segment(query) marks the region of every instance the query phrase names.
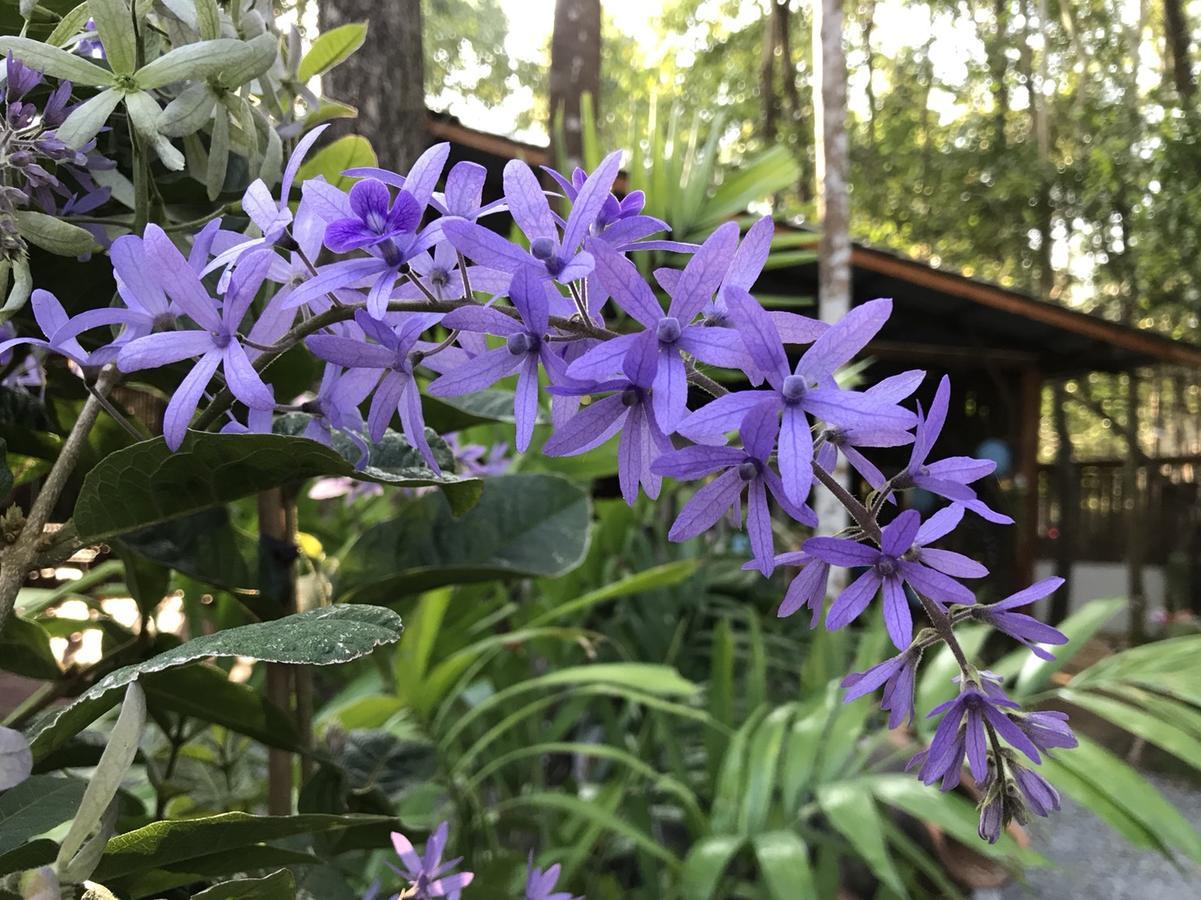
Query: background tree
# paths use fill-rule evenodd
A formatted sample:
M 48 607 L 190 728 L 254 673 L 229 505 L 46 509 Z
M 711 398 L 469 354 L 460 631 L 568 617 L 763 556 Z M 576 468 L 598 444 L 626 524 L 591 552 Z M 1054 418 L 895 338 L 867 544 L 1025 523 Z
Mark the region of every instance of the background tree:
M 417 157 L 426 145 L 425 126 L 426 111 L 421 1 L 417 0 L 390 0 L 386 4 L 367 0 L 319 0 L 319 29 L 327 31 L 350 22 L 370 21 L 365 44 L 347 61 L 325 76 L 325 92 L 332 97 L 358 107 L 358 116 L 342 127 L 365 136 L 370 140 L 382 165 L 402 170 Z
M 552 139 L 562 144 L 554 148 L 556 157 L 570 168 L 579 165 L 583 157 L 583 115 L 580 102 L 585 93 L 591 97 L 594 111 L 600 99 L 601 0 L 556 0 L 554 27 L 551 48 L 549 85 L 551 128 Z

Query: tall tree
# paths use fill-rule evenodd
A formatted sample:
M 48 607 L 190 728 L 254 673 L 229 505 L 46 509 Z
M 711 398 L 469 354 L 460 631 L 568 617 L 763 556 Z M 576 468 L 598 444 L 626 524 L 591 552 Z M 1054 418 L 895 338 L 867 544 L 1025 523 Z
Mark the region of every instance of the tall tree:
M 583 120 L 580 100 L 585 93 L 590 95 L 595 116 L 600 90 L 601 0 L 556 0 L 554 24 L 552 37 L 549 87 L 552 142 L 562 142 L 555 149 L 557 158 L 570 166 L 579 165 L 583 157 Z
M 819 313 L 824 321 L 838 321 L 851 309 L 851 255 L 849 189 L 849 143 L 847 131 L 847 75 L 843 36 L 843 17 L 842 0 L 817 0 L 814 5 L 813 33 L 816 175 L 817 211 L 821 226 L 821 240 L 819 254 Z M 846 520 L 846 513 L 818 507 L 823 524 L 838 531 Z M 834 476 L 846 481 L 846 470 L 834 472 Z M 829 500 L 829 492 L 820 492 L 819 497 Z
M 1183 104 L 1190 103 L 1196 92 L 1196 82 L 1193 74 L 1190 52 L 1190 28 L 1182 0 L 1163 0 L 1164 30 L 1173 82 Z
M 360 50 L 325 76 L 325 94 L 353 104 L 360 110 L 352 128 L 370 140 L 382 164 L 390 168 L 403 169 L 416 159 L 427 144 L 421 0 L 391 0 L 381 3 L 371 0 L 319 0 L 319 29 L 327 31 L 350 22 L 368 21 L 369 25 L 366 40 Z

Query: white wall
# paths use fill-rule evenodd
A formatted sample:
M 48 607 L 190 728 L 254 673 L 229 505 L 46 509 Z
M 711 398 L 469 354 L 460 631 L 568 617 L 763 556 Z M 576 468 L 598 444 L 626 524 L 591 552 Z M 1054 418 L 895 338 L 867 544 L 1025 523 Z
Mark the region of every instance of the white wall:
M 1073 567 L 1070 585 L 1071 589 L 1070 608 L 1074 611 L 1090 600 L 1126 596 L 1126 567 L 1124 563 L 1078 562 Z M 1156 633 L 1155 615 L 1165 610 L 1165 580 L 1163 566 L 1144 566 L 1143 577 L 1147 598 L 1148 624 L 1150 633 Z M 1128 611 L 1123 607 L 1102 630 L 1108 632 L 1123 632 L 1128 626 Z M 1055 563 L 1049 560 L 1038 560 L 1035 564 L 1035 579 L 1039 580 L 1054 575 Z M 1045 600 L 1035 604 L 1036 613 L 1040 618 L 1045 617 L 1049 600 Z

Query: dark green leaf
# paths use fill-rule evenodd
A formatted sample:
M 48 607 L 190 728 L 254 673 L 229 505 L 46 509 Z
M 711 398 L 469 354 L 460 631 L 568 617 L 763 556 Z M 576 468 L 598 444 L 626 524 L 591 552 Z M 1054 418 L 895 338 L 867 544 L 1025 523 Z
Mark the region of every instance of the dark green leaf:
M 232 812 L 195 819 L 160 821 L 110 839 L 94 878 L 101 883 L 149 869 L 171 866 L 230 850 L 252 847 L 261 843 L 302 834 L 312 834 L 368 824 L 389 822 L 388 817 L 368 816 L 300 815 L 271 817 Z
M 123 535 L 115 543 L 137 555 L 216 587 L 237 591 L 258 588 L 257 562 L 258 546 L 255 539 L 237 530 L 230 521 L 227 507 L 217 506 Z
M 173 454 L 161 438 L 145 441 L 110 454 L 86 475 L 75 509 L 75 523 L 83 540 L 95 541 L 148 526 L 275 487 L 313 477 L 344 476 L 393 485 L 412 486 L 440 485 L 472 492 L 465 483 L 473 480 L 449 474 L 438 475 L 422 465 L 411 465 L 413 451 L 398 438 L 381 445 L 369 468 L 359 472 L 342 454 L 313 440 L 280 434 L 228 434 L 189 432 L 181 448 Z
M 36 731 L 31 742 L 35 760 L 59 747 L 115 704 L 118 689 L 138 678 L 210 657 L 249 657 L 270 662 L 318 665 L 343 663 L 367 654 L 380 645 L 392 643 L 399 639 L 402 629 L 399 617 L 390 610 L 365 606 L 333 606 L 293 615 L 282 619 L 228 629 L 194 639 L 150 659 L 112 672 Z
M 108 880 L 110 886 L 133 898 L 151 898 L 157 900 L 173 889 L 202 882 L 211 881 L 247 872 L 276 869 L 283 866 L 311 866 L 319 863 L 320 859 L 312 854 L 262 844 L 254 844 L 183 860 L 158 868 L 143 869 L 129 875 Z
M 87 784 L 81 779 L 57 775 L 35 775 L 0 795 L 0 853 L 8 853 L 32 838 L 68 821 L 74 816 Z
M 440 585 L 513 577 L 554 576 L 570 570 L 582 560 L 587 547 L 590 516 L 587 495 L 568 481 L 548 475 L 511 475 L 488 479 L 478 504 L 456 521 L 442 496 L 434 494 L 423 496 L 405 508 L 401 516 L 368 529 L 351 546 L 341 564 L 335 584 L 335 597 L 358 602 L 387 602 Z
M 37 839 L 21 845 L 14 849 L 0 854 L 0 878 L 7 875 L 51 864 L 54 860 L 58 850 L 58 846 L 54 841 L 47 839 Z
M 0 499 L 7 497 L 12 490 L 14 485 L 14 476 L 7 460 L 7 442 L 2 438 L 0 438 Z
M 818 792 L 819 803 L 834 828 L 843 835 L 880 881 L 901 896 L 908 896 L 886 845 L 881 817 L 866 784 L 861 782 L 840 782 L 821 786 Z
M 13 615 L 9 619 L 0 635 L 0 669 L 28 677 L 44 680 L 53 680 L 62 673 L 50 647 L 50 636 L 44 628 L 38 624 Z
M 220 725 L 273 747 L 296 750 L 300 742 L 292 719 L 251 685 L 231 682 L 223 670 L 207 665 L 195 665 L 168 670 L 145 678 L 146 693 L 151 709 L 168 711 Z
M 262 878 L 242 879 L 219 884 L 192 895 L 193 900 L 292 900 L 295 896 L 295 881 L 291 872 L 284 868 Z

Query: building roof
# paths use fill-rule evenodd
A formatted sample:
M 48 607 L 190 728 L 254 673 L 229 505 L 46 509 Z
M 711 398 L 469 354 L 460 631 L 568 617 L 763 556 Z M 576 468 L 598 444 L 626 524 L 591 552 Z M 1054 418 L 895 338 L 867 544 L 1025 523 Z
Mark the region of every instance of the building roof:
M 1201 347 L 1148 330 L 1135 328 L 1040 299 L 1026 293 L 948 271 L 902 255 L 855 242 L 852 251 L 852 286 L 855 304 L 879 297 L 892 297 L 896 313 L 869 350 L 874 356 L 902 361 L 920 359 L 952 368 L 961 366 L 1034 367 L 1049 375 L 1066 375 L 1092 371 L 1118 371 L 1161 362 L 1201 369 Z M 490 172 L 484 195 L 497 196 L 501 193 L 501 169 L 506 160 L 517 157 L 534 166 L 547 164 L 551 156 L 547 148 L 472 129 L 453 117 L 432 112 L 427 124 L 431 138 L 452 143 L 452 161 L 467 159 L 484 164 Z M 766 271 L 756 287 L 773 296 L 816 297 L 818 268 L 812 262 Z M 781 221 L 779 228 L 797 228 Z

